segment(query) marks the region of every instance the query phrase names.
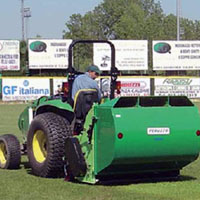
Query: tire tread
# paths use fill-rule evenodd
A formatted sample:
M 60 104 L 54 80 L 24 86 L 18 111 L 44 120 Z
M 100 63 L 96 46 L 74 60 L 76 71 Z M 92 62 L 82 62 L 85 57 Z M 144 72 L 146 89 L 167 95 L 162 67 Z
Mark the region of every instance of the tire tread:
M 53 113 L 49 112 L 36 116 L 32 123 L 30 128 L 30 132 L 28 134 L 28 155 L 32 170 L 34 174 L 43 177 L 52 178 L 63 177 L 64 175 L 64 163 L 63 159 L 64 153 L 64 146 L 65 140 L 68 135 L 71 135 L 71 131 L 69 123 L 67 119 L 63 117 Z M 36 163 L 37 161 L 35 160 L 31 149 L 29 148 L 32 148 L 31 142 L 32 144 L 33 133 L 31 133 L 34 127 L 37 123 L 41 123 L 39 124 L 46 130 L 47 136 L 49 143 L 49 148 L 48 155 L 46 159 L 45 164 L 40 166 Z

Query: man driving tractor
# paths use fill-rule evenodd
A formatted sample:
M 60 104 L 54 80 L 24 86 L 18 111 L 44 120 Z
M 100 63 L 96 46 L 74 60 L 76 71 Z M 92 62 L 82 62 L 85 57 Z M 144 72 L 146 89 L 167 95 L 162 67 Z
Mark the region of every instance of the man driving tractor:
M 72 88 L 72 99 L 74 100 L 76 94 L 79 90 L 84 89 L 96 89 L 98 93 L 98 98 L 100 102 L 101 97 L 101 93 L 98 85 L 96 81 L 95 80 L 100 74 L 101 72 L 97 66 L 96 65 L 92 65 L 88 67 L 86 72 L 84 74 L 77 76 L 75 80 L 74 81 Z

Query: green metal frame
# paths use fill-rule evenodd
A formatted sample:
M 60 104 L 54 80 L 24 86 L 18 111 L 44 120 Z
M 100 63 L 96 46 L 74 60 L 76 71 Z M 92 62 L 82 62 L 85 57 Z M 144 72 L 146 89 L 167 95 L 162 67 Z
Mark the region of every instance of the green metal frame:
M 55 99 L 53 100 L 49 97 L 42 97 L 44 98 L 39 100 L 41 101 L 36 100 L 30 105 L 26 107 L 24 111 L 20 114 L 18 121 L 18 126 L 22 133 L 23 134 L 24 142 L 26 142 L 26 137 L 29 127 L 30 123 L 30 119 L 29 110 L 30 108 L 32 110 L 33 114 L 32 118 L 39 114 L 46 112 L 54 112 L 55 114 L 66 113 L 66 115 L 65 117 L 71 122 L 74 117 L 74 112 L 72 106 L 64 102 L 63 103 L 61 99 Z

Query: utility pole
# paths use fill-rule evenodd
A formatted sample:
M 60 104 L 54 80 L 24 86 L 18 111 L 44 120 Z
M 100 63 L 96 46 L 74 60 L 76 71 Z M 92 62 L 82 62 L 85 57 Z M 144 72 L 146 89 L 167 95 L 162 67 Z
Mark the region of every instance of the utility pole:
M 176 8 L 177 22 L 177 40 L 180 40 L 180 18 L 181 10 L 180 6 L 181 8 L 180 4 L 180 0 L 176 0 L 176 5 L 177 3 Z
M 28 20 L 31 16 L 31 11 L 29 7 L 25 7 L 27 8 L 24 8 L 24 17 L 26 20 L 26 27 L 25 25 L 26 33 L 26 37 L 24 38 L 28 39 Z
M 27 39 L 28 35 L 28 20 L 31 16 L 31 11 L 29 7 L 24 8 L 24 0 L 21 0 L 21 15 L 22 31 L 22 41 L 26 41 L 24 40 Z M 25 25 L 25 18 L 26 20 L 26 28 Z M 26 30 L 26 34 L 25 33 L 25 28 Z M 26 36 L 25 38 L 25 34 Z
M 22 27 L 22 41 L 26 40 L 25 39 L 24 26 L 24 0 L 21 0 L 21 13 Z

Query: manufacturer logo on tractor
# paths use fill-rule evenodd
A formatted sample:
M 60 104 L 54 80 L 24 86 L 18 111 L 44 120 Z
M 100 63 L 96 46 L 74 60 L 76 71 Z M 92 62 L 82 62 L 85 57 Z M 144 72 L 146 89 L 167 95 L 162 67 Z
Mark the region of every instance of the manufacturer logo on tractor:
M 171 50 L 171 46 L 167 43 L 161 42 L 162 43 L 158 43 L 154 45 L 154 51 L 158 53 L 164 54 L 165 53 L 171 53 L 170 50 Z
M 34 52 L 44 52 L 42 51 L 46 52 L 47 45 L 46 44 L 46 43 L 39 41 L 34 41 L 36 42 L 32 42 L 30 45 L 30 49 Z
M 166 127 L 157 128 L 151 127 L 152 128 L 147 128 L 147 134 L 150 135 L 169 135 L 170 133 L 170 128 Z

